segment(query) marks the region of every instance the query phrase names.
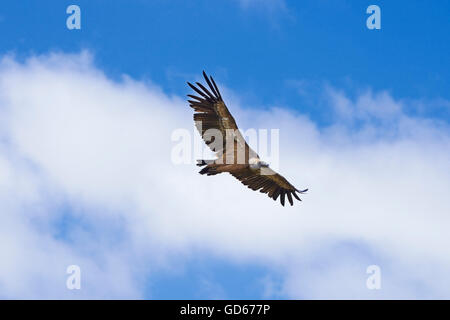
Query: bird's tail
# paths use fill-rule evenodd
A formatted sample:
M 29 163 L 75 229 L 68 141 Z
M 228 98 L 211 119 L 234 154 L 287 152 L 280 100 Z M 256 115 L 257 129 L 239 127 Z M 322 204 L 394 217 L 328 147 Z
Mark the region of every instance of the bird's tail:
M 197 160 L 197 164 L 196 165 L 200 167 L 203 166 L 210 164 L 213 164 L 214 162 L 214 160 Z
M 221 173 L 221 172 L 217 170 L 218 166 L 218 165 L 212 163 L 210 164 L 202 164 L 207 166 L 203 168 L 203 169 L 198 172 L 201 174 L 205 174 L 209 176 L 211 175 L 215 175 Z

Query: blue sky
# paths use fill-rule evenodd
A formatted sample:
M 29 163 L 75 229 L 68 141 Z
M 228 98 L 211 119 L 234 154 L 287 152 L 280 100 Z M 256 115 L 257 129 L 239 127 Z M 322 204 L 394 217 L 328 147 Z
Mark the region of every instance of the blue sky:
M 411 117 L 430 132 L 437 128 L 436 124 L 423 124 L 427 120 L 445 123 L 444 140 L 448 139 L 446 126 L 450 118 L 450 44 L 448 37 L 450 30 L 450 3 L 446 1 L 374 1 L 320 0 L 290 1 L 274 0 L 186 1 L 176 0 L 84 1 L 11 1 L 0 6 L 0 56 L 11 55 L 18 64 L 25 63 L 30 56 L 40 56 L 55 52 L 64 55 L 86 50 L 94 57 L 88 68 L 101 71 L 108 80 L 121 82 L 124 74 L 150 87 L 156 86 L 168 97 L 183 98 L 189 91 L 185 83 L 198 79 L 202 70 L 212 74 L 239 103 L 239 111 L 244 115 L 250 110 L 270 111 L 273 106 L 284 108 L 294 118 L 304 116 L 321 134 L 340 121 L 331 104 L 358 109 L 366 100 L 357 100 L 362 96 L 372 101 L 402 106 L 402 114 L 391 121 Z M 130 278 L 138 279 L 139 297 L 160 299 L 177 298 L 291 298 L 328 297 L 312 288 L 314 276 L 310 270 L 332 265 L 338 255 L 344 256 L 337 269 L 358 265 L 362 268 L 376 261 L 384 261 L 396 289 L 385 297 L 411 297 L 444 296 L 449 293 L 421 288 L 427 284 L 427 277 L 417 285 L 400 275 L 401 267 L 393 267 L 390 253 L 381 252 L 384 245 L 371 243 L 373 239 L 353 234 L 342 234 L 326 228 L 323 246 L 316 247 L 316 256 L 302 246 L 301 252 L 308 252 L 308 258 L 298 264 L 305 276 L 297 277 L 281 258 L 276 263 L 277 251 L 268 257 L 262 255 L 247 259 L 229 249 L 225 244 L 203 248 L 194 237 L 186 255 L 177 256 L 182 245 L 177 244 L 170 248 L 168 267 L 165 262 L 145 269 L 145 265 L 130 271 Z M 130 237 L 122 227 L 123 220 L 114 213 L 125 209 L 99 205 L 97 200 L 87 203 L 73 195 L 85 192 L 77 189 L 61 193 L 62 200 L 44 202 L 43 210 L 53 211 L 50 230 L 53 238 L 70 246 L 84 234 L 96 244 L 92 250 L 101 256 L 103 243 L 109 250 Z M 381 30 L 367 30 L 365 9 L 373 3 L 381 7 Z M 66 7 L 76 3 L 81 9 L 81 30 L 67 30 L 66 25 Z M 370 122 L 375 131 L 389 128 L 387 135 L 395 131 L 384 116 L 375 115 Z M 80 212 L 109 212 L 114 218 L 101 216 L 91 220 Z M 296 292 L 291 286 L 297 282 L 305 285 L 305 291 Z M 360 289 L 346 294 L 342 297 L 359 297 Z M 73 250 L 88 260 L 89 254 L 78 248 Z M 320 288 L 331 291 L 330 297 L 341 297 L 321 283 Z M 356 121 L 368 122 L 364 115 L 354 115 Z M 379 293 L 365 292 L 363 297 L 380 297 Z M 153 251 L 141 260 L 152 260 Z M 362 273 L 354 278 L 365 280 L 366 275 Z M 107 227 L 97 231 L 97 222 Z M 203 235 L 202 241 L 216 243 Z M 45 167 L 43 160 L 37 156 L 36 161 Z M 324 98 L 324 92 L 332 92 L 331 97 Z M 0 296 L 12 297 L 14 293 L 4 293 Z M 164 240 L 157 240 L 153 246 L 161 245 Z M 422 142 L 426 134 L 413 142 Z M 369 149 L 376 150 L 377 146 L 369 144 Z M 186 115 L 190 117 L 190 110 L 186 107 Z M 77 232 L 68 231 L 72 226 Z M 136 293 L 131 289 L 130 298 Z
M 264 4 L 277 1 L 264 1 L 241 5 L 239 1 L 219 1 L 213 5 L 208 1 L 133 1 L 78 1 L 82 14 L 82 31 L 69 31 L 65 26 L 65 10 L 71 2 L 37 1 L 16 1 L 3 5 L 0 10 L 2 27 L 0 33 L 2 40 L 0 48 L 2 53 L 14 51 L 20 56 L 57 50 L 75 52 L 87 48 L 94 51 L 97 64 L 113 77 L 126 73 L 137 79 L 149 78 L 162 86 L 166 92 L 180 94 L 186 91 L 183 76 L 197 73 L 204 69 L 213 74 L 235 90 L 246 93 L 246 102 L 255 104 L 280 103 L 298 108 L 306 107 L 299 104 L 297 92 L 285 82 L 292 80 L 324 81 L 338 85 L 361 87 L 370 86 L 376 90 L 389 89 L 395 97 L 410 98 L 449 98 L 449 43 L 447 39 L 450 28 L 448 17 L 449 4 L 445 1 L 437 1 L 430 4 L 420 1 L 377 1 L 382 10 L 382 29 L 378 31 L 367 30 L 365 9 L 373 2 L 367 1 L 291 1 L 281 5 Z

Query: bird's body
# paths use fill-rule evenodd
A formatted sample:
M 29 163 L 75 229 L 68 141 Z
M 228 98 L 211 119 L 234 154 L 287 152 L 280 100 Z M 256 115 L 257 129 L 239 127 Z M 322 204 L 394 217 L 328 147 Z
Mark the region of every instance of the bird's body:
M 292 196 L 301 201 L 296 193 L 305 193 L 307 189 L 300 191 L 290 184 L 285 178 L 269 168 L 269 165 L 260 159 L 257 153 L 251 149 L 238 129 L 236 122 L 223 101 L 217 86 L 212 78 L 208 78 L 206 74 L 203 72 L 204 77 L 209 87 L 209 90 L 200 83 L 197 82 L 197 87 L 188 82 L 189 86 L 201 96 L 188 95 L 192 100 L 188 100 L 191 106 L 194 110 L 194 120 L 198 130 L 205 142 L 217 156 L 217 160 L 199 160 L 197 166 L 204 166 L 199 174 L 213 175 L 225 172 L 229 173 L 253 190 L 259 190 L 275 200 L 280 196 L 280 202 L 284 207 L 285 195 L 292 206 L 293 202 Z

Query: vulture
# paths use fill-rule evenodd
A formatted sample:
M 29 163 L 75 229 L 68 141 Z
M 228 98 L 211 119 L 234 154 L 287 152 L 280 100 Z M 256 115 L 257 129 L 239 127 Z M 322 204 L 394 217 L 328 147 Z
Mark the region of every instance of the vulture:
M 249 188 L 255 191 L 260 190 L 261 193 L 265 193 L 275 201 L 280 197 L 280 202 L 284 207 L 286 197 L 291 205 L 293 205 L 293 198 L 302 201 L 296 193 L 303 194 L 309 189 L 298 190 L 281 175 L 270 168 L 268 164 L 261 160 L 256 152 L 251 149 L 240 132 L 234 118 L 229 111 L 213 78 L 207 76 L 203 70 L 203 74 L 207 87 L 198 82 L 194 85 L 187 82 L 197 95 L 188 94 L 190 107 L 194 109 L 194 122 L 202 138 L 212 151 L 216 153 L 217 158 L 213 160 L 197 160 L 197 166 L 204 167 L 198 172 L 202 174 L 211 175 L 227 172 Z

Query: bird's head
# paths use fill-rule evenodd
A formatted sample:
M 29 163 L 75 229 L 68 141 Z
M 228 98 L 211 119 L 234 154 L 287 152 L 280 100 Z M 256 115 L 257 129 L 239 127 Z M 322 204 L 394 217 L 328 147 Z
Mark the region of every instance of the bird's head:
M 269 164 L 263 161 L 259 160 L 259 158 L 253 158 L 249 159 L 250 168 L 254 169 L 258 169 L 264 167 L 268 167 L 269 165 Z
M 261 161 L 259 162 L 260 166 L 261 167 L 269 167 L 269 164 L 263 161 Z

